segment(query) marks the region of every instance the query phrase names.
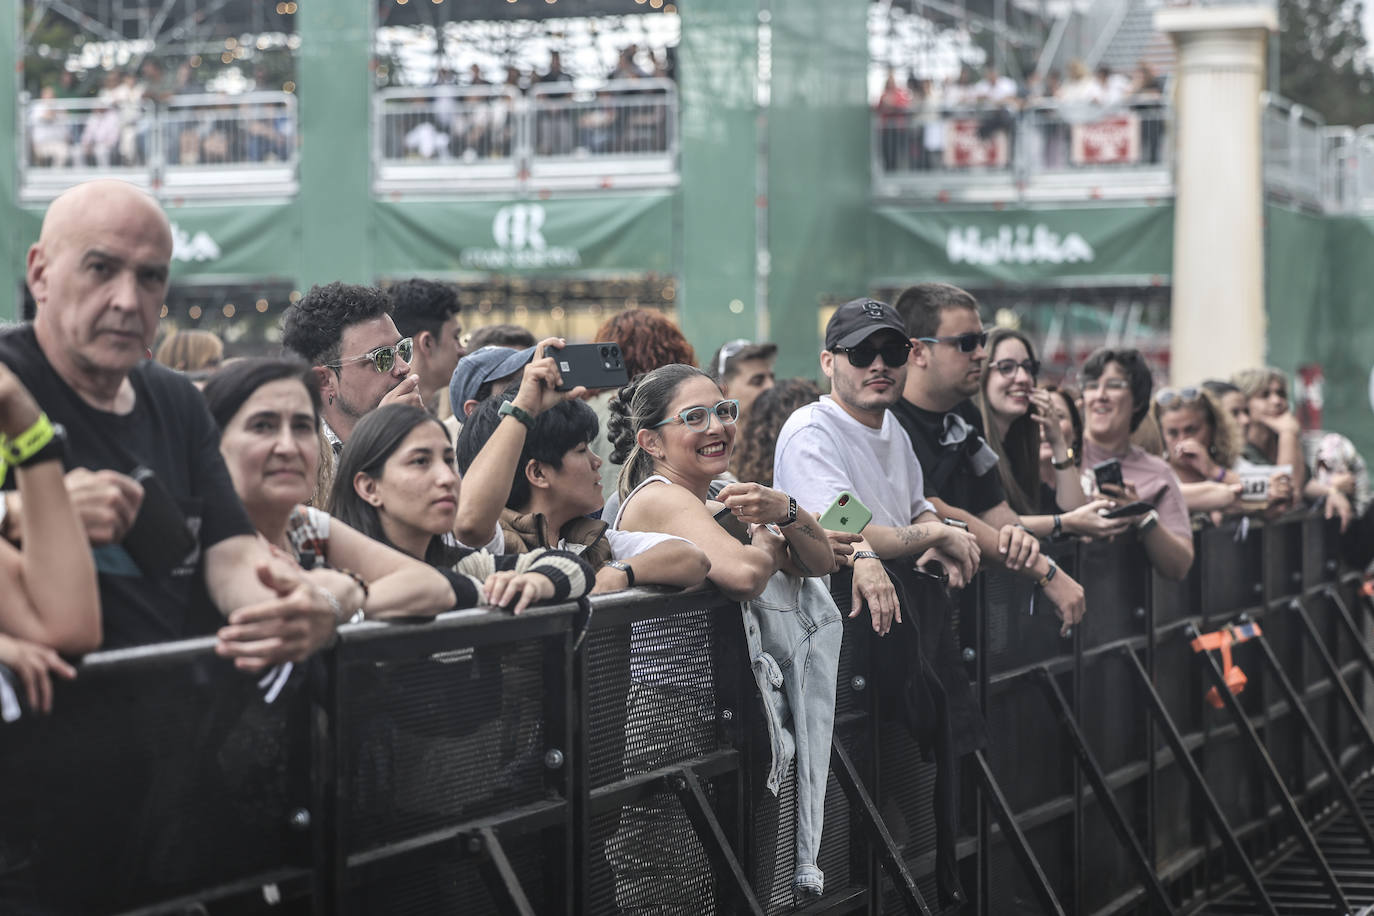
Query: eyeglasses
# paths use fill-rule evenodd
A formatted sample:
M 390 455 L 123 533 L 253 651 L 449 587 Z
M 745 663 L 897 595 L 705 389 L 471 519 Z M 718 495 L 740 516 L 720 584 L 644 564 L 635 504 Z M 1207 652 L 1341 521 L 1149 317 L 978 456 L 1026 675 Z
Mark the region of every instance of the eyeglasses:
M 743 338 L 730 341 L 722 345 L 718 360 L 716 378 L 722 378 L 725 374 L 726 366 L 729 360 L 746 348 L 752 346 L 752 341 Z
M 1083 386 L 1082 391 L 1085 395 L 1099 390 L 1114 391 L 1123 391 L 1129 389 L 1129 383 L 1126 379 L 1114 378 L 1109 379 L 1097 379 L 1085 382 Z
M 1182 389 L 1165 388 L 1160 390 L 1155 397 L 1155 401 L 1161 408 L 1170 409 L 1180 405 L 1194 403 L 1201 399 L 1202 395 L 1200 390 L 1195 387 L 1187 387 Z
M 912 346 L 908 340 L 888 342 L 876 347 L 866 342 L 856 347 L 845 348 L 841 347 L 833 348 L 832 352 L 846 354 L 849 362 L 854 368 L 868 368 L 880 354 L 885 365 L 889 367 L 896 367 L 906 364 Z
M 1037 378 L 1040 367 L 1039 361 L 1034 359 L 1027 359 L 1018 362 L 1009 358 L 1000 360 L 991 364 L 991 368 L 995 370 L 1004 377 L 1009 379 L 1014 377 L 1018 368 L 1023 370 L 1033 379 Z
M 927 337 L 917 338 L 923 342 L 934 343 L 946 343 L 956 346 L 961 353 L 974 353 L 978 348 L 986 346 L 988 339 L 988 332 L 968 332 L 963 334 L 943 337 Z
M 395 364 L 397 356 L 404 362 L 410 363 L 413 353 L 413 339 L 407 336 L 395 344 L 382 346 L 359 356 L 344 358 L 338 362 L 325 364 L 326 368 L 341 369 L 343 364 L 353 362 L 370 361 L 378 373 L 384 374 L 390 372 Z
M 709 429 L 711 416 L 715 416 L 723 426 L 734 425 L 739 417 L 739 401 L 735 399 L 726 399 L 720 401 L 711 407 L 701 406 L 690 407 L 654 425 L 655 429 L 674 422 L 680 422 L 689 430 L 700 432 Z

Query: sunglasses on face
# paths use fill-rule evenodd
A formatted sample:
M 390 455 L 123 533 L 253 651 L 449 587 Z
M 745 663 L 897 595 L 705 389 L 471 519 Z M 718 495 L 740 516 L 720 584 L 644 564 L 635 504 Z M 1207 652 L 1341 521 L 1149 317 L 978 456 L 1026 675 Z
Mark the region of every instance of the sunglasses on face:
M 854 368 L 866 368 L 872 364 L 877 357 L 881 356 L 885 365 L 889 367 L 897 367 L 905 364 L 912 347 L 909 341 L 891 341 L 876 347 L 866 342 L 856 347 L 836 347 L 831 351 L 835 353 L 844 353 Z
M 918 339 L 924 342 L 935 344 L 944 343 L 956 346 L 961 353 L 972 353 L 981 347 L 985 347 L 989 336 L 987 332 L 969 332 L 959 335 L 940 337 L 923 337 Z
M 675 415 L 655 424 L 653 428 L 658 428 L 671 423 L 680 422 L 689 430 L 701 432 L 709 428 L 712 415 L 724 426 L 734 425 L 739 417 L 739 401 L 735 399 L 726 399 L 720 401 L 711 407 L 695 406 L 682 410 Z
M 397 356 L 404 362 L 410 363 L 413 353 L 413 338 L 407 337 L 392 345 L 381 346 L 363 355 L 341 359 L 339 362 L 326 364 L 327 368 L 341 369 L 345 363 L 368 361 L 372 363 L 376 371 L 383 374 L 390 372 L 394 366 Z
M 1162 408 L 1168 409 L 1181 405 L 1194 403 L 1201 399 L 1201 391 L 1195 387 L 1187 387 L 1182 389 L 1164 388 L 1155 395 L 1155 402 Z
M 1014 377 L 1018 368 L 1024 370 L 1032 380 L 1038 377 L 1040 366 L 1039 360 L 1027 359 L 1019 362 L 1008 358 L 1000 360 L 991 364 L 991 368 L 1006 378 L 1010 379 Z

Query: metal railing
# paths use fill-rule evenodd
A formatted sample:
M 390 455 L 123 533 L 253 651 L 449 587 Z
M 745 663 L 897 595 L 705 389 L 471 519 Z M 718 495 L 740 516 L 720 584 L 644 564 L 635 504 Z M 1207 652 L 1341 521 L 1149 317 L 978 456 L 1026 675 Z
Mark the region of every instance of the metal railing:
M 1323 195 L 1327 170 L 1325 124 L 1322 118 L 1310 109 L 1277 96 L 1267 95 L 1262 98 L 1261 134 L 1264 183 L 1268 190 L 1313 206 L 1323 206 L 1326 202 Z
M 214 655 L 210 639 L 90 655 L 75 682 L 57 684 L 53 715 L 0 726 L 0 909 L 7 913 L 167 911 L 199 901 L 231 911 L 296 899 L 322 914 L 467 913 L 788 912 L 797 798 L 792 775 L 775 800 L 762 786 L 769 754 L 737 605 L 716 593 L 640 590 L 511 616 L 480 610 L 453 612 L 431 623 L 344 627 L 337 647 L 305 664 L 270 706 L 254 681 Z M 1154 578 L 1135 542 L 1046 545 L 1085 588 L 1089 614 L 1068 641 L 1025 579 L 986 571 L 965 594 L 954 632 L 989 727 L 989 744 L 962 764 L 975 795 L 962 807 L 956 857 L 971 913 L 1195 912 L 1218 900 L 1237 912 L 1274 912 L 1283 881 L 1297 881 L 1313 912 L 1370 896 L 1360 857 L 1324 857 L 1319 844 L 1369 832 L 1368 818 L 1347 816 L 1374 748 L 1364 690 L 1374 669 L 1366 601 L 1341 569 L 1332 525 L 1309 514 L 1241 530 L 1236 524 L 1197 531 L 1194 571 L 1183 584 Z M 815 912 L 933 912 L 933 766 L 903 723 L 904 703 L 866 620 L 847 623 L 836 690 L 835 740 L 820 859 L 828 891 Z M 1193 634 L 1235 622 L 1244 613 L 1266 636 L 1233 650 L 1250 681 L 1240 696 L 1214 709 L 1205 692 L 1224 677 L 1210 656 L 1190 649 Z M 1306 835 L 1314 846 L 1282 868 L 1255 869 Z
M 98 99 L 36 99 L 25 102 L 21 135 L 21 193 L 28 199 L 46 200 L 74 184 L 95 177 L 118 177 L 164 194 L 180 196 L 240 195 L 246 191 L 294 193 L 298 161 L 296 95 L 283 92 L 256 92 L 237 95 L 204 94 L 172 97 L 162 104 L 146 100 L 125 106 Z
M 1171 114 L 1160 100 L 1144 97 L 1108 109 L 1080 106 L 1039 105 L 1022 108 L 992 106 L 949 108 L 898 112 L 880 111 L 873 114 L 873 171 L 878 195 L 977 199 L 1058 198 L 1142 195 L 1171 187 Z
M 664 79 L 610 81 L 593 89 L 579 89 L 568 83 L 536 83 L 526 96 L 507 86 L 445 86 L 423 89 L 387 89 L 376 94 L 373 106 L 373 150 L 374 184 L 379 191 L 419 190 L 434 193 L 450 189 L 579 186 L 672 184 L 677 181 L 678 107 L 676 84 Z

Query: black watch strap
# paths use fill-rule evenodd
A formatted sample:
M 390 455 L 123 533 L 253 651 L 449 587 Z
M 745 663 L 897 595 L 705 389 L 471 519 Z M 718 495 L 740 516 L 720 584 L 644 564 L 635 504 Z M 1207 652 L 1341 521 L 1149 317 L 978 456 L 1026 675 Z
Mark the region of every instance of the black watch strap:
M 626 574 L 628 587 L 634 587 L 635 583 L 635 577 L 633 569 L 628 563 L 618 560 L 612 560 L 605 561 L 604 566 L 616 569 Z
M 798 507 L 795 498 L 789 495 L 788 499 L 787 519 L 776 524 L 780 528 L 785 528 L 794 523 L 797 519 Z

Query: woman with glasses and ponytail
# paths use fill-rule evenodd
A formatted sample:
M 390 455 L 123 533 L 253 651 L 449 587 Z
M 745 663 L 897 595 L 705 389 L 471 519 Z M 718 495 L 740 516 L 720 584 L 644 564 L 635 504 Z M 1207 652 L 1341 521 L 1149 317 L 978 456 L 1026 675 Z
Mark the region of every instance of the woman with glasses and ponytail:
M 1089 500 L 1083 491 L 1077 453 L 1081 446 L 1061 415 L 1067 409 L 1062 396 L 1036 386 L 1040 366 L 1029 338 L 1017 331 L 1000 327 L 990 333 L 987 346 L 989 359 L 984 371 L 978 400 L 988 441 L 999 459 L 997 469 L 1009 505 L 1020 516 L 1021 524 L 1040 537 L 1076 536 L 1102 538 L 1125 532 L 1129 522 L 1104 518 L 1100 511 L 1112 507 L 1109 499 Z M 1042 479 L 1042 465 L 1047 445 L 1052 484 Z

